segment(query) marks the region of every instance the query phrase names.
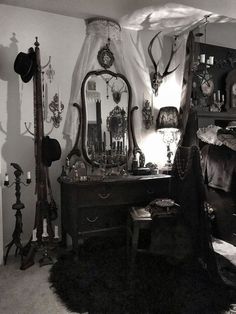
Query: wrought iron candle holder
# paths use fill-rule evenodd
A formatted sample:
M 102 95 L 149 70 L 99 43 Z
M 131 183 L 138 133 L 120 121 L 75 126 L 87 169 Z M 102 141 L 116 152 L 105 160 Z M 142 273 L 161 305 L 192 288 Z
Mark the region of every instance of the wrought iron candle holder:
M 31 183 L 30 172 L 27 173 L 27 178 L 25 183 L 21 181 L 21 176 L 23 172 L 22 168 L 16 163 L 11 163 L 10 165 L 14 167 L 15 171 L 14 170 L 15 180 L 13 183 L 9 184 L 9 178 L 7 174 L 5 176 L 4 186 L 6 186 L 9 188 L 14 185 L 15 185 L 15 190 L 16 202 L 12 205 L 12 209 L 16 210 L 15 218 L 16 216 L 15 227 L 12 236 L 12 240 L 6 246 L 7 249 L 6 254 L 4 258 L 4 265 L 6 265 L 7 261 L 8 255 L 12 246 L 16 245 L 15 256 L 17 256 L 18 251 L 22 258 L 22 254 L 23 247 L 21 241 L 21 235 L 23 226 L 22 219 L 22 215 L 21 210 L 26 207 L 25 206 L 21 201 L 21 184 L 27 186 Z
M 50 265 L 54 263 L 53 259 L 50 253 L 52 251 L 56 249 L 59 244 L 59 240 L 58 231 L 57 233 L 55 232 L 54 238 L 52 238 L 48 235 L 47 230 L 45 234 L 45 231 L 44 231 L 42 235 L 42 240 L 40 241 L 33 237 L 31 241 L 32 250 L 43 253 L 42 254 L 42 256 L 39 260 L 39 266 L 41 267 L 46 265 Z M 48 229 L 46 228 L 48 227 L 44 227 L 44 230 Z

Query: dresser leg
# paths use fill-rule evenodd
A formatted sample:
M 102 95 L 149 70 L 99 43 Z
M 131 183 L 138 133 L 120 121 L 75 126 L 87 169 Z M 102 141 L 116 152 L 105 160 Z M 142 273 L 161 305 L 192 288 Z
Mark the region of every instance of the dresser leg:
M 139 237 L 139 228 L 138 224 L 134 222 L 133 227 L 132 242 L 131 253 L 131 257 L 130 268 L 131 274 L 133 273 L 135 262 L 136 257 L 137 253 Z

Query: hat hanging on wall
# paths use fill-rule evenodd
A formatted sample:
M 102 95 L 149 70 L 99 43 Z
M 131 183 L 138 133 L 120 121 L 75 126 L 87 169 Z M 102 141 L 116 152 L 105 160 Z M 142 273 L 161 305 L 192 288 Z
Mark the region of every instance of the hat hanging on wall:
M 45 166 L 50 167 L 53 161 L 59 160 L 61 156 L 61 148 L 59 142 L 55 139 L 53 139 L 48 136 L 47 136 L 43 138 L 42 143 L 42 160 Z
M 29 47 L 28 53 L 26 53 L 20 52 L 17 56 L 14 63 L 14 68 L 15 72 L 21 76 L 22 81 L 26 83 L 30 81 L 34 74 L 36 70 L 36 61 L 34 49 L 31 47 L 30 49 Z

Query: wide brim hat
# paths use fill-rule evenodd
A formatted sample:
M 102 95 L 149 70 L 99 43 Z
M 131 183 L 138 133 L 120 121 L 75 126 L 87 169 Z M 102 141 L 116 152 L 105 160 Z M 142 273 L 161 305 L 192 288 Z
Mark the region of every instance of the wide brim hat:
M 227 129 L 236 129 L 236 121 L 230 121 L 227 126 Z
M 32 47 L 28 50 L 28 53 L 26 53 L 20 52 L 17 56 L 14 63 L 14 68 L 15 72 L 21 76 L 22 81 L 26 83 L 30 81 L 34 74 L 36 70 L 36 60 L 35 53 Z
M 42 160 L 44 165 L 48 167 L 50 167 L 53 161 L 59 160 L 61 156 L 61 148 L 59 142 L 55 139 L 53 139 L 48 136 L 47 136 L 43 138 L 42 143 Z

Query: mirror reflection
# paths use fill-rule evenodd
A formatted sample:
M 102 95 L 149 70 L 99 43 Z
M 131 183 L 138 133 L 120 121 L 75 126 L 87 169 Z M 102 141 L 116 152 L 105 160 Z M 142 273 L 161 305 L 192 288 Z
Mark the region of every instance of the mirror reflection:
M 130 94 L 130 89 L 127 81 L 123 76 L 107 70 L 103 70 L 99 72 L 90 72 L 85 81 L 82 87 L 82 99 L 84 94 L 84 109 L 86 113 L 86 125 L 84 149 L 90 162 L 97 166 L 106 164 L 104 165 L 111 167 L 124 164 L 126 160 L 129 149 L 128 125 Z

